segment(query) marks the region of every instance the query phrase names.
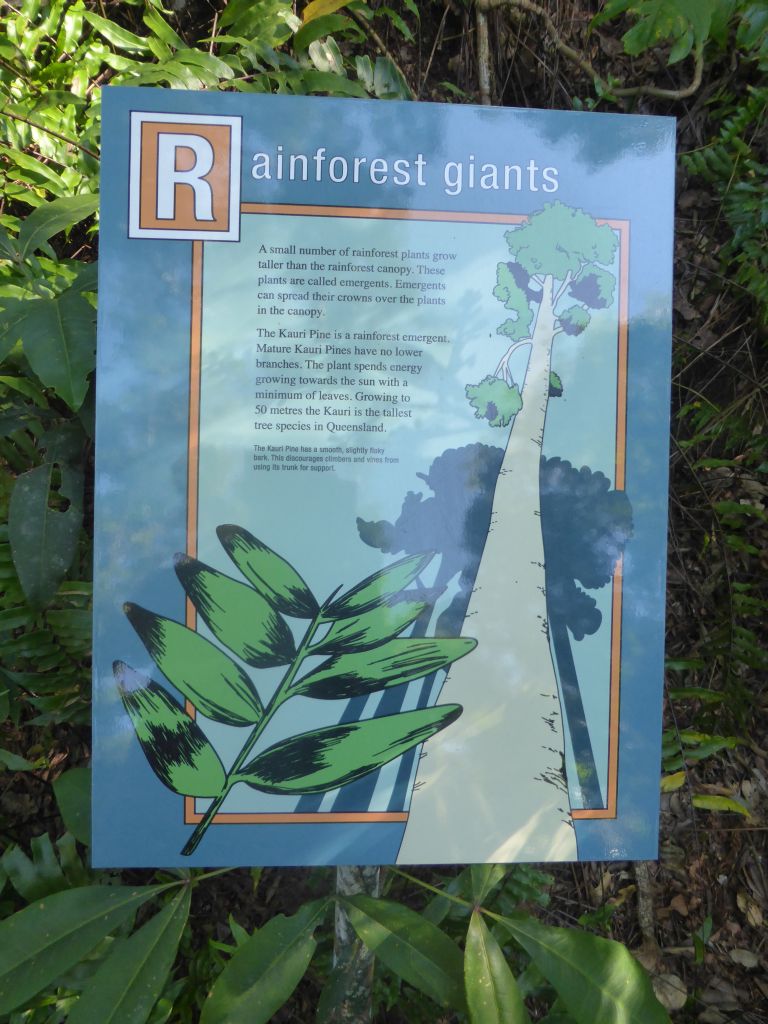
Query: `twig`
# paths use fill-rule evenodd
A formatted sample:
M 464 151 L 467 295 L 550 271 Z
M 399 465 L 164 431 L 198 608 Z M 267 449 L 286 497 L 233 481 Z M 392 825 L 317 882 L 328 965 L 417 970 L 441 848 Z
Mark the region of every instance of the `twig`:
M 477 3 L 476 10 L 477 47 L 478 81 L 481 104 L 486 105 L 491 105 L 491 89 L 490 84 L 491 78 L 488 27 L 485 7 L 485 3 Z
M 418 89 L 417 99 L 419 98 L 423 90 L 433 62 L 436 50 L 441 39 L 449 8 L 446 4 L 444 8 L 440 23 L 437 29 L 429 58 Z
M 61 134 L 34 121 L 19 114 L 16 114 L 3 108 L 0 112 L 10 118 L 27 124 L 54 137 L 67 144 L 76 148 L 97 160 L 101 159 L 98 154 L 75 140 Z
M 385 43 L 373 26 L 368 23 L 365 18 L 356 11 L 347 8 L 347 13 L 368 33 L 378 49 L 392 64 L 399 74 L 407 90 L 411 100 L 417 100 L 418 98 L 411 87 L 402 69 Z
M 650 96 L 663 99 L 678 100 L 686 98 L 696 93 L 702 82 L 704 62 L 702 45 L 697 46 L 695 53 L 695 62 L 693 78 L 689 85 L 681 89 L 666 89 L 659 87 L 646 85 L 613 87 L 601 77 L 591 63 L 562 39 L 554 22 L 548 12 L 532 0 L 477 0 L 478 11 L 482 9 L 487 11 L 507 5 L 536 15 L 543 20 L 547 32 L 558 51 L 567 59 L 581 68 L 606 95 L 618 97 Z
M 215 42 L 219 12 L 217 11 L 214 15 L 214 17 L 210 42 L 209 49 L 209 54 L 213 55 L 213 51 Z

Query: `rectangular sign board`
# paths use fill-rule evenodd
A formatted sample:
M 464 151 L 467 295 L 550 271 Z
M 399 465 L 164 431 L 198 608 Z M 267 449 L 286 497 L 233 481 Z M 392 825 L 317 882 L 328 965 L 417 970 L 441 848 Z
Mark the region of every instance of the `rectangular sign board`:
M 657 850 L 669 402 L 674 122 L 668 118 L 444 105 L 116 88 L 104 90 L 98 358 L 94 692 L 94 864 L 107 866 L 496 862 L 652 858 Z

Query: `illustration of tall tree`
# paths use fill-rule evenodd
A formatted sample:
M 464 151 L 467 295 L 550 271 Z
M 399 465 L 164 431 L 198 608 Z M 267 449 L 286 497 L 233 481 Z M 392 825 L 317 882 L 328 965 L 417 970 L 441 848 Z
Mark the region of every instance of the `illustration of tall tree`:
M 491 375 L 466 391 L 477 415 L 504 427 L 515 417 L 496 484 L 488 535 L 467 612 L 465 629 L 479 642 L 475 652 L 448 673 L 441 697 L 460 700 L 466 713 L 448 738 L 431 743 L 419 766 L 399 861 L 412 864 L 450 858 L 461 849 L 461 860 L 482 861 L 572 859 L 576 854 L 574 834 L 568 811 L 564 772 L 564 742 L 556 676 L 549 645 L 544 548 L 540 516 L 539 470 L 550 389 L 552 350 L 557 336 L 579 335 L 590 325 L 590 309 L 606 308 L 612 301 L 614 278 L 611 272 L 618 241 L 614 231 L 583 212 L 554 201 L 505 234 L 512 260 L 498 264 L 494 294 L 511 314 L 497 331 L 510 341 Z M 530 354 L 522 389 L 513 382 L 509 371 L 510 356 L 525 344 Z

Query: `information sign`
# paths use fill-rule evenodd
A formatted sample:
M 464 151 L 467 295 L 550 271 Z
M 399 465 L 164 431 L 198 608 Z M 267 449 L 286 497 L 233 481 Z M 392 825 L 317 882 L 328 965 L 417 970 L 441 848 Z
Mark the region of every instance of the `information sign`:
M 621 115 L 116 88 L 104 90 L 98 365 L 94 690 L 94 863 L 104 866 L 490 862 L 646 858 L 656 855 L 665 574 L 674 125 L 671 119 Z

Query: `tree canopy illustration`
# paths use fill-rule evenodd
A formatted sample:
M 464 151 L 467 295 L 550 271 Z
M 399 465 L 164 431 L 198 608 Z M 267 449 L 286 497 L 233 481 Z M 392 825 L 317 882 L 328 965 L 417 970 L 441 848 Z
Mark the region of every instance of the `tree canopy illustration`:
M 522 407 L 521 391 L 510 370 L 510 359 L 517 350 L 533 343 L 532 327 L 539 324 L 539 314 L 544 313 L 535 343 L 539 348 L 546 347 L 560 334 L 573 337 L 582 334 L 591 323 L 591 311 L 607 308 L 612 303 L 615 280 L 610 270 L 617 244 L 616 236 L 608 225 L 599 225 L 587 214 L 554 201 L 535 214 L 522 226 L 511 229 L 505 236 L 512 259 L 497 264 L 494 295 L 510 314 L 497 328 L 497 333 L 510 341 L 493 370 L 477 384 L 467 386 L 466 394 L 478 417 L 485 417 L 492 426 L 506 427 Z M 555 395 L 562 390 L 562 381 L 550 369 L 550 394 Z

